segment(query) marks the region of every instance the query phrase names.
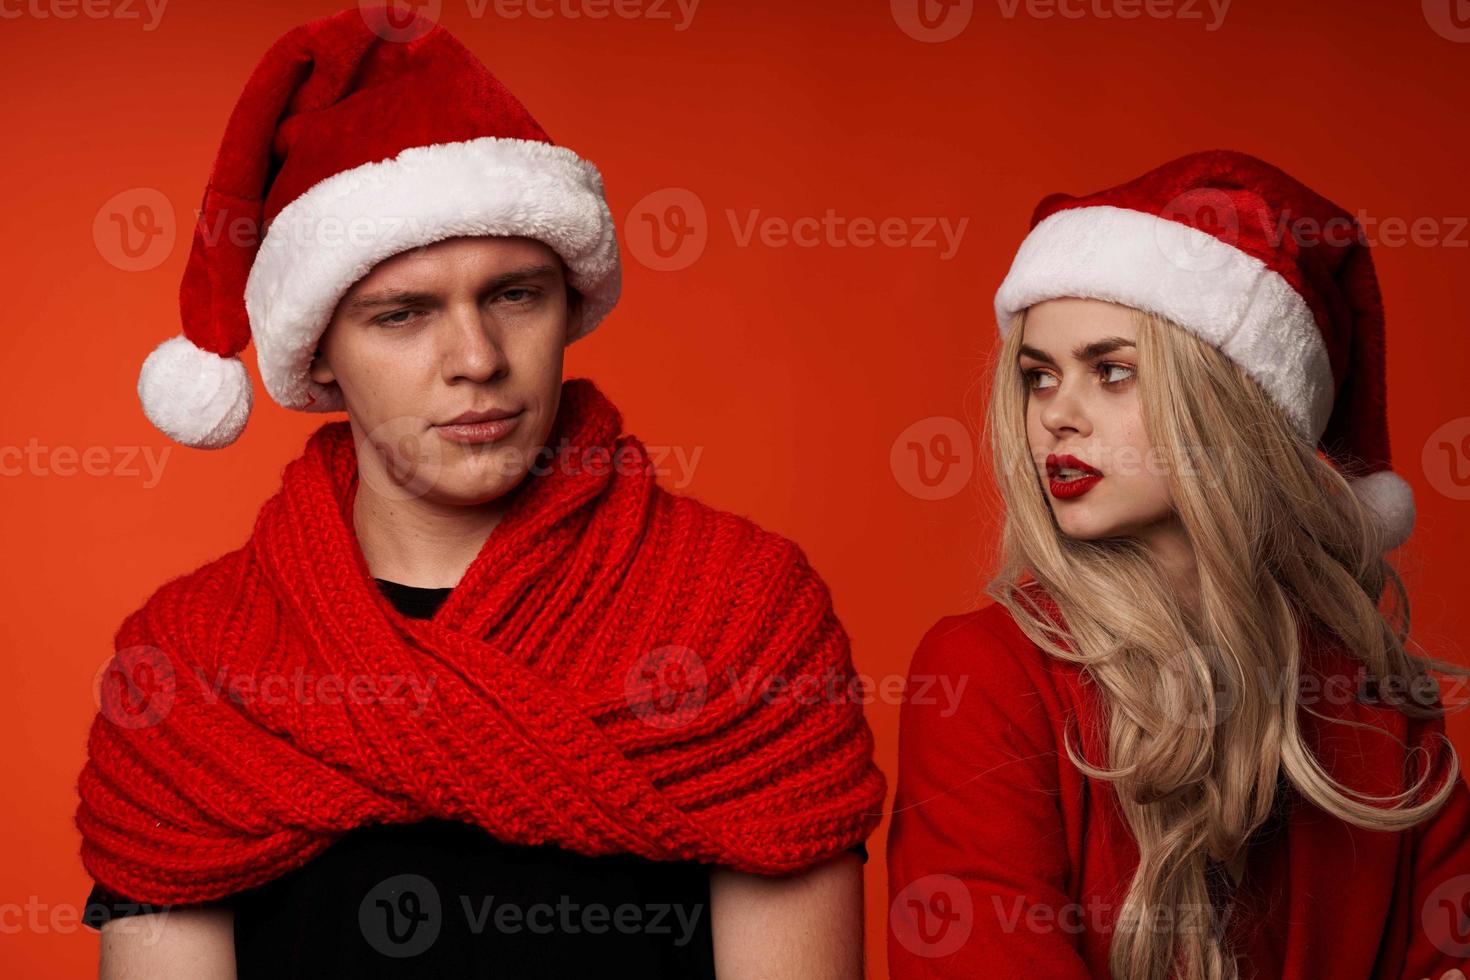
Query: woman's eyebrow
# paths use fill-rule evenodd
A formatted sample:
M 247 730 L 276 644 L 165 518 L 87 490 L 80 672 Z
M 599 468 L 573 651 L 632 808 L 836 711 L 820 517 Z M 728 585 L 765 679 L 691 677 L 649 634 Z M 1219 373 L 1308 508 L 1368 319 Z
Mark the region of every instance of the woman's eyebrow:
M 1072 354 L 1074 359 L 1083 361 L 1095 359 L 1125 347 L 1135 347 L 1134 341 L 1128 338 L 1113 336 L 1088 343 L 1073 349 Z M 1055 364 L 1049 354 L 1035 348 L 1023 345 L 1018 353 L 1048 364 Z

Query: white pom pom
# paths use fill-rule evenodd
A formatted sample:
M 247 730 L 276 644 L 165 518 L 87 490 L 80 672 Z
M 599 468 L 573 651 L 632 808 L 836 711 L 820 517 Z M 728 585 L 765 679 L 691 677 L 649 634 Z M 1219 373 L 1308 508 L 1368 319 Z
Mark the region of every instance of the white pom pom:
M 145 415 L 162 432 L 180 444 L 203 449 L 215 449 L 227 446 L 236 440 L 245 427 L 251 409 L 252 389 L 245 365 L 237 357 L 223 357 L 198 347 L 181 334 L 161 343 L 144 361 L 138 381 L 138 393 Z
M 1349 481 L 1349 485 L 1360 501 L 1375 515 L 1385 537 L 1384 550 L 1396 548 L 1407 540 L 1412 531 L 1415 519 L 1415 508 L 1412 489 L 1409 484 L 1392 471 L 1384 470 Z

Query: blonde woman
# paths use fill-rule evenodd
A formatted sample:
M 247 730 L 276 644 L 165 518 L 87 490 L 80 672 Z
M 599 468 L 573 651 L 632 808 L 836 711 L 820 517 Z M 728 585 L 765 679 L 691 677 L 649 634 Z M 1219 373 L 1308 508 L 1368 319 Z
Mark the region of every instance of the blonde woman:
M 1414 652 L 1404 588 L 1383 553 L 1408 537 L 1414 514 L 1409 486 L 1391 471 L 1386 423 L 1383 312 L 1370 253 L 1352 216 L 1281 171 L 1247 155 L 1214 150 L 1185 157 L 1098 194 L 1044 198 L 995 302 L 1002 336 L 987 422 L 1004 516 L 999 569 L 985 588 L 994 603 L 933 625 L 912 660 L 912 680 L 972 676 L 958 710 L 914 697 L 903 706 L 895 812 L 890 831 L 890 964 L 892 977 L 1205 978 L 1456 978 L 1470 947 L 1470 796 L 1443 724 L 1444 703 L 1467 671 Z

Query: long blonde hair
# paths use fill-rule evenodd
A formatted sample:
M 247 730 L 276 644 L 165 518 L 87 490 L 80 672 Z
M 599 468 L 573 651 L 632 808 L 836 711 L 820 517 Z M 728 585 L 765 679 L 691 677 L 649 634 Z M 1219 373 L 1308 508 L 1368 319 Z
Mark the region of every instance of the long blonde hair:
M 1004 515 L 999 570 L 984 588 L 1037 644 L 1054 656 L 1086 666 L 1107 707 L 1107 759 L 1091 764 L 1068 742 L 1066 750 L 1079 771 L 1112 782 L 1141 856 L 1120 910 L 1110 956 L 1112 975 L 1130 980 L 1235 980 L 1239 973 L 1220 924 L 1199 911 L 1213 909 L 1210 876 L 1241 856 L 1248 837 L 1270 817 L 1281 778 L 1315 806 L 1351 824 L 1376 830 L 1400 831 L 1432 816 L 1452 792 L 1460 767 L 1452 748 L 1443 785 L 1417 804 L 1429 772 L 1401 794 L 1375 798 L 1336 782 L 1312 755 L 1297 725 L 1297 691 L 1302 662 L 1299 626 L 1318 623 L 1374 676 L 1426 681 L 1430 669 L 1465 675 L 1469 669 L 1408 653 L 1408 603 L 1401 579 L 1387 562 L 1374 524 L 1342 475 L 1301 440 L 1261 389 L 1229 357 L 1167 320 L 1134 311 L 1141 410 L 1153 449 L 1167 471 L 1174 507 L 1192 545 L 1198 572 L 1198 607 L 1185 608 L 1137 538 L 1084 541 L 1062 535 L 1051 513 L 1026 439 L 1026 386 L 1017 362 L 1026 314 L 1019 315 L 997 355 L 986 423 Z M 1027 574 L 1045 591 L 1067 626 L 1063 634 L 1020 586 Z M 1444 714 L 1437 704 L 1400 706 L 1411 717 Z M 1395 598 L 1387 614 L 1379 609 L 1386 588 Z

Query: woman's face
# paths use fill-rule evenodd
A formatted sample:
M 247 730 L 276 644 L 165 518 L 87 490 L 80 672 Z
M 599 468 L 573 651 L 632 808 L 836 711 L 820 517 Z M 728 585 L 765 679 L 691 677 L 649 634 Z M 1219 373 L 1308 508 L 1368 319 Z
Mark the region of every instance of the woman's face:
M 1152 452 L 1145 430 L 1138 391 L 1136 335 L 1129 308 L 1097 300 L 1068 298 L 1045 301 L 1030 308 L 1025 317 L 1018 365 L 1026 384 L 1026 426 L 1029 449 L 1042 486 L 1062 532 L 1072 538 L 1090 540 L 1121 536 L 1147 537 L 1152 528 L 1173 518 L 1167 471 Z
M 310 373 L 314 381 L 339 384 L 359 448 L 360 476 L 382 494 L 463 505 L 481 504 L 503 496 L 522 481 L 549 435 L 559 406 L 565 340 L 579 310 L 568 294 L 561 258 L 546 244 L 524 238 L 468 237 L 449 239 L 391 257 L 375 267 L 343 296 L 322 338 Z M 471 412 L 506 415 L 506 420 L 475 430 L 448 424 Z

